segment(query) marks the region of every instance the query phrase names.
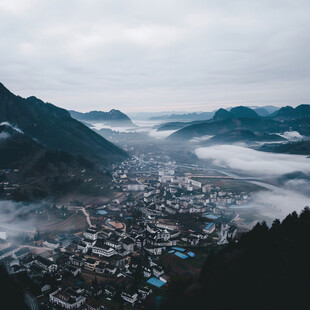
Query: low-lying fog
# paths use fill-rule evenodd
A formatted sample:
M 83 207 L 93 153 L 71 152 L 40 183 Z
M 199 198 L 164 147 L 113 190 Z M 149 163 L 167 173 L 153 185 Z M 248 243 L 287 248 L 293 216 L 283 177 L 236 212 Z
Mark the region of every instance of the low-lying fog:
M 279 135 L 286 139 L 290 141 L 296 141 L 304 139 L 305 137 L 300 134 L 299 132 L 295 131 L 288 131 L 281 134 Z
M 216 145 L 198 148 L 194 151 L 198 158 L 217 170 L 242 179 L 252 179 L 249 182 L 257 183 L 267 189 L 253 194 L 251 203 L 245 206 L 236 206 L 232 208 L 245 208 L 251 212 L 259 214 L 264 218 L 271 220 L 275 218 L 281 219 L 294 210 L 299 211 L 307 205 L 310 205 L 310 159 L 305 156 L 297 155 L 278 154 L 258 151 L 249 148 L 242 144 L 234 145 Z M 28 216 L 40 206 L 36 204 L 28 204 L 16 203 L 8 201 L 0 201 L 0 222 L 13 223 L 23 222 L 31 225 L 35 224 L 32 218 Z M 176 130 L 162 131 L 157 131 L 158 125 L 164 122 L 160 121 L 140 121 L 132 120 L 138 126 L 134 127 L 113 127 L 100 123 L 93 123 L 93 129 L 99 130 L 105 128 L 121 132 L 135 132 L 146 133 L 152 138 L 163 140 L 168 136 L 172 134 Z M 288 132 L 281 135 L 288 140 L 296 140 L 304 138 L 297 132 Z M 208 139 L 213 136 L 204 136 L 199 138 L 195 138 L 191 140 L 193 148 L 200 142 Z M 287 174 L 293 173 L 298 171 L 302 173 L 294 177 L 287 176 Z M 277 181 L 282 178 L 281 182 Z
M 155 121 L 148 120 L 150 121 L 133 120 L 133 123 L 137 126 L 135 127 L 115 126 L 111 126 L 104 123 L 92 122 L 88 122 L 88 123 L 93 126 L 91 128 L 95 130 L 106 129 L 110 129 L 114 131 L 121 132 L 129 133 L 130 132 L 139 132 L 146 133 L 151 137 L 158 139 L 163 139 L 167 137 L 177 130 L 161 131 L 157 131 L 156 125 L 159 125 L 163 123 L 161 120 Z
M 4 201 L 0 200 L 0 223 L 15 224 L 21 223 L 25 224 L 26 223 L 30 225 L 34 224 L 33 218 L 31 216 L 35 211 L 41 207 L 41 205 L 36 203 L 27 203 L 17 202 L 6 200 Z
M 267 189 L 254 194 L 252 201 L 246 207 L 251 212 L 257 213 L 267 219 L 282 218 L 294 210 L 299 211 L 307 205 L 310 205 L 310 159 L 305 156 L 297 155 L 280 154 L 264 152 L 248 148 L 245 144 L 239 144 L 230 145 L 215 145 L 207 147 L 200 147 L 195 150 L 195 154 L 202 160 L 209 163 L 213 167 L 229 175 L 247 179 L 254 179 L 261 182 L 259 184 Z M 113 130 L 139 132 L 147 133 L 150 137 L 163 140 L 176 130 L 161 131 L 157 131 L 158 125 L 164 123 L 161 121 L 140 121 L 132 120 L 138 126 L 135 128 L 110 128 Z M 309 180 L 301 178 L 289 179 L 284 178 L 284 181 L 280 184 L 274 181 L 288 174 L 299 171 L 309 176 Z M 291 131 L 281 135 L 289 141 L 293 141 L 303 139 L 303 137 L 297 132 Z M 210 139 L 213 136 L 202 136 L 204 137 L 195 138 L 188 142 L 193 144 L 193 149 L 200 142 Z
M 278 154 L 254 150 L 249 148 L 237 145 L 215 145 L 217 146 L 204 147 L 196 149 L 195 153 L 200 159 L 211 160 L 214 165 L 217 166 L 230 168 L 234 170 L 248 173 L 250 175 L 257 175 L 261 177 L 272 176 L 278 176 L 297 171 L 310 172 L 310 159 L 305 156 L 299 155 Z
M 260 213 L 263 217 L 272 218 L 278 218 L 282 219 L 291 212 L 295 211 L 300 212 L 305 206 L 310 205 L 310 194 L 309 190 L 310 186 L 310 182 L 306 180 L 291 180 L 286 182 L 282 187 L 275 186 L 267 191 L 261 191 L 253 195 L 253 200 L 250 205 L 254 208 L 255 212 Z
M 195 153 L 201 159 L 208 161 L 220 169 L 224 167 L 232 170 L 236 175 L 240 174 L 244 174 L 261 181 L 256 183 L 266 188 L 266 191 L 261 191 L 254 194 L 251 202 L 247 207 L 267 218 L 283 218 L 289 213 L 295 210 L 298 212 L 308 205 L 310 205 L 310 159 L 305 156 L 297 155 L 277 154 L 258 151 L 243 146 L 235 145 L 218 145 L 214 146 L 206 147 L 196 149 Z M 269 179 L 278 180 L 283 180 L 276 186 L 268 183 Z M 287 175 L 296 172 L 301 172 L 294 177 Z

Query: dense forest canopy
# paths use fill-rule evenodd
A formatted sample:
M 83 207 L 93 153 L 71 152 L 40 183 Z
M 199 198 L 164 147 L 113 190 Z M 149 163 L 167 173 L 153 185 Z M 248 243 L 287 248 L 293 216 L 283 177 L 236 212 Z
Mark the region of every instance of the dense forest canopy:
M 282 222 L 275 220 L 270 228 L 265 222 L 259 223 L 250 231 L 242 235 L 238 242 L 230 244 L 217 253 L 213 253 L 208 256 L 201 272 L 200 279 L 196 280 L 186 277 L 177 277 L 169 284 L 167 301 L 162 308 L 167 309 L 285 309 L 308 309 L 308 296 L 310 285 L 310 245 L 309 241 L 310 231 L 310 210 L 307 206 L 299 215 L 295 212 L 287 216 Z

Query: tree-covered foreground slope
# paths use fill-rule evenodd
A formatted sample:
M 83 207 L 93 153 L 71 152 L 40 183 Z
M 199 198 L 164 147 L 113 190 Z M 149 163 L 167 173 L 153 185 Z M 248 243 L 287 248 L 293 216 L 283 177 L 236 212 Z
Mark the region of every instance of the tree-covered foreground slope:
M 308 297 L 310 286 L 310 208 L 305 208 L 299 215 L 295 212 L 287 216 L 282 222 L 276 219 L 270 228 L 264 222 L 257 224 L 250 232 L 243 234 L 238 242 L 230 244 L 216 253 L 209 255 L 202 269 L 199 280 L 195 280 L 185 277 L 178 277 L 171 282 L 168 287 L 168 298 L 162 309 L 249 309 L 309 309 L 310 302 Z

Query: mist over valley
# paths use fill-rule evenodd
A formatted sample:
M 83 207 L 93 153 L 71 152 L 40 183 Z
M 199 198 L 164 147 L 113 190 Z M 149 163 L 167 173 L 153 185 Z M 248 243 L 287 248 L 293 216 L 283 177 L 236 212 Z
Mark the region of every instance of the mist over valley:
M 204 309 L 211 310 L 274 310 L 309 309 L 310 254 L 310 78 L 309 1 L 253 1 L 173 0 L 169 1 L 31 0 L 0 0 L 0 309 L 19 310 L 172 310 Z

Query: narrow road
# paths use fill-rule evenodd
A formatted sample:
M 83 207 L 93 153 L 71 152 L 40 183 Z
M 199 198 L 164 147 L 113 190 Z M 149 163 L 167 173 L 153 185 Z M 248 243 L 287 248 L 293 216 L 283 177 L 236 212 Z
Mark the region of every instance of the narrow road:
M 91 224 L 91 220 L 90 219 L 89 214 L 84 207 L 82 208 L 81 209 L 86 218 L 87 222 L 89 226 L 90 227 L 94 226 Z
M 89 214 L 86 210 L 85 207 L 77 206 L 68 206 L 68 210 L 81 210 L 86 218 L 87 224 L 88 224 L 90 228 L 91 227 L 93 226 L 91 222 Z

